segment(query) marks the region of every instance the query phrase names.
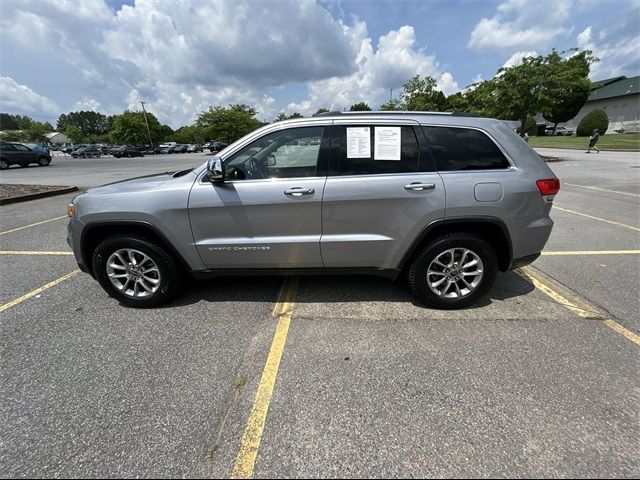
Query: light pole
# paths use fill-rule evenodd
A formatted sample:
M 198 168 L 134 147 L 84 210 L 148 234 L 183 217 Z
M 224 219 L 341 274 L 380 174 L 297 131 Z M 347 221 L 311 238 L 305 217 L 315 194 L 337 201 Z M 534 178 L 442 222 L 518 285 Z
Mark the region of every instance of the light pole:
M 140 103 L 141 103 L 144 115 L 146 127 L 148 132 L 149 139 L 152 151 L 155 148 L 151 137 L 150 129 L 148 123 L 145 107 L 145 102 L 141 101 Z

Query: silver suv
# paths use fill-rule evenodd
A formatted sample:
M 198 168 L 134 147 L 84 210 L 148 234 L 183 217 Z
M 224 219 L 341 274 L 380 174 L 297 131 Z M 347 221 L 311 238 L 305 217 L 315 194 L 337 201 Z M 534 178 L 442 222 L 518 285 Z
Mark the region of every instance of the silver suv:
M 80 268 L 97 279 L 106 291 L 125 305 L 140 307 L 157 306 L 170 300 L 182 286 L 185 274 L 200 278 L 234 275 L 279 274 L 372 274 L 394 279 L 405 276 L 420 303 L 439 308 L 459 308 L 475 302 L 489 291 L 499 270 L 504 271 L 529 264 L 540 255 L 554 224 L 548 216 L 560 182 L 539 156 L 503 121 L 461 114 L 377 112 L 335 113 L 269 124 L 240 139 L 197 168 L 128 180 L 92 189 L 76 197 L 69 208 L 68 239 Z

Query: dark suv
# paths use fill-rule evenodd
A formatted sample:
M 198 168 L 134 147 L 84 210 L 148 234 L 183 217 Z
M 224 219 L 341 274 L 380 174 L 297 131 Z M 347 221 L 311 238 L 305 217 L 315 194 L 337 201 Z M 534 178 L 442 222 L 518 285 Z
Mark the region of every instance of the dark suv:
M 45 151 L 41 151 L 33 150 L 26 146 L 20 143 L 4 142 L 0 142 L 0 169 L 6 169 L 15 164 L 26 167 L 33 163 L 38 164 L 41 166 L 48 166 L 51 162 L 52 158 L 50 154 Z
M 144 157 L 144 153 L 137 148 L 131 145 L 124 145 L 117 148 L 112 151 L 113 156 L 117 158 L 126 157 L 130 158 L 135 157 Z

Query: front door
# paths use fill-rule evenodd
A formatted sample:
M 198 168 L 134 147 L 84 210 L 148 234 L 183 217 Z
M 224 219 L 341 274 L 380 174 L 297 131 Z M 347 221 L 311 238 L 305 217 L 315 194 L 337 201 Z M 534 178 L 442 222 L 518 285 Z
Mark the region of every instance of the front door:
M 330 126 L 307 126 L 275 131 L 259 138 L 224 160 L 225 182 L 213 184 L 200 178 L 193 187 L 189 201 L 189 213 L 196 247 L 207 268 L 236 269 L 251 269 L 308 268 L 323 267 L 320 252 L 321 218 L 321 204 L 327 173 L 321 165 L 328 152 L 325 143 L 330 132 Z

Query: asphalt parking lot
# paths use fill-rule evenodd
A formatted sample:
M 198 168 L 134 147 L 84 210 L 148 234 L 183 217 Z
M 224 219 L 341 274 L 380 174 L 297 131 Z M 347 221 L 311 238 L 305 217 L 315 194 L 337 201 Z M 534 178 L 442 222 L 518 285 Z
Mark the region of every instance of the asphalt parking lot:
M 500 274 L 488 300 L 461 311 L 437 311 L 416 306 L 402 284 L 369 277 L 227 278 L 187 285 L 185 294 L 168 307 L 150 310 L 125 309 L 109 298 L 94 280 L 78 272 L 65 240 L 67 195 L 0 207 L 0 396 L 0 476 L 5 477 L 231 477 L 485 477 L 640 477 L 640 234 L 640 154 L 603 152 L 599 155 L 543 150 L 566 159 L 550 165 L 563 184 L 552 214 L 556 225 L 544 255 L 529 270 Z M 87 187 L 119 179 L 201 164 L 208 153 L 135 159 L 61 160 L 47 167 L 2 171 L 0 183 L 74 184 Z

